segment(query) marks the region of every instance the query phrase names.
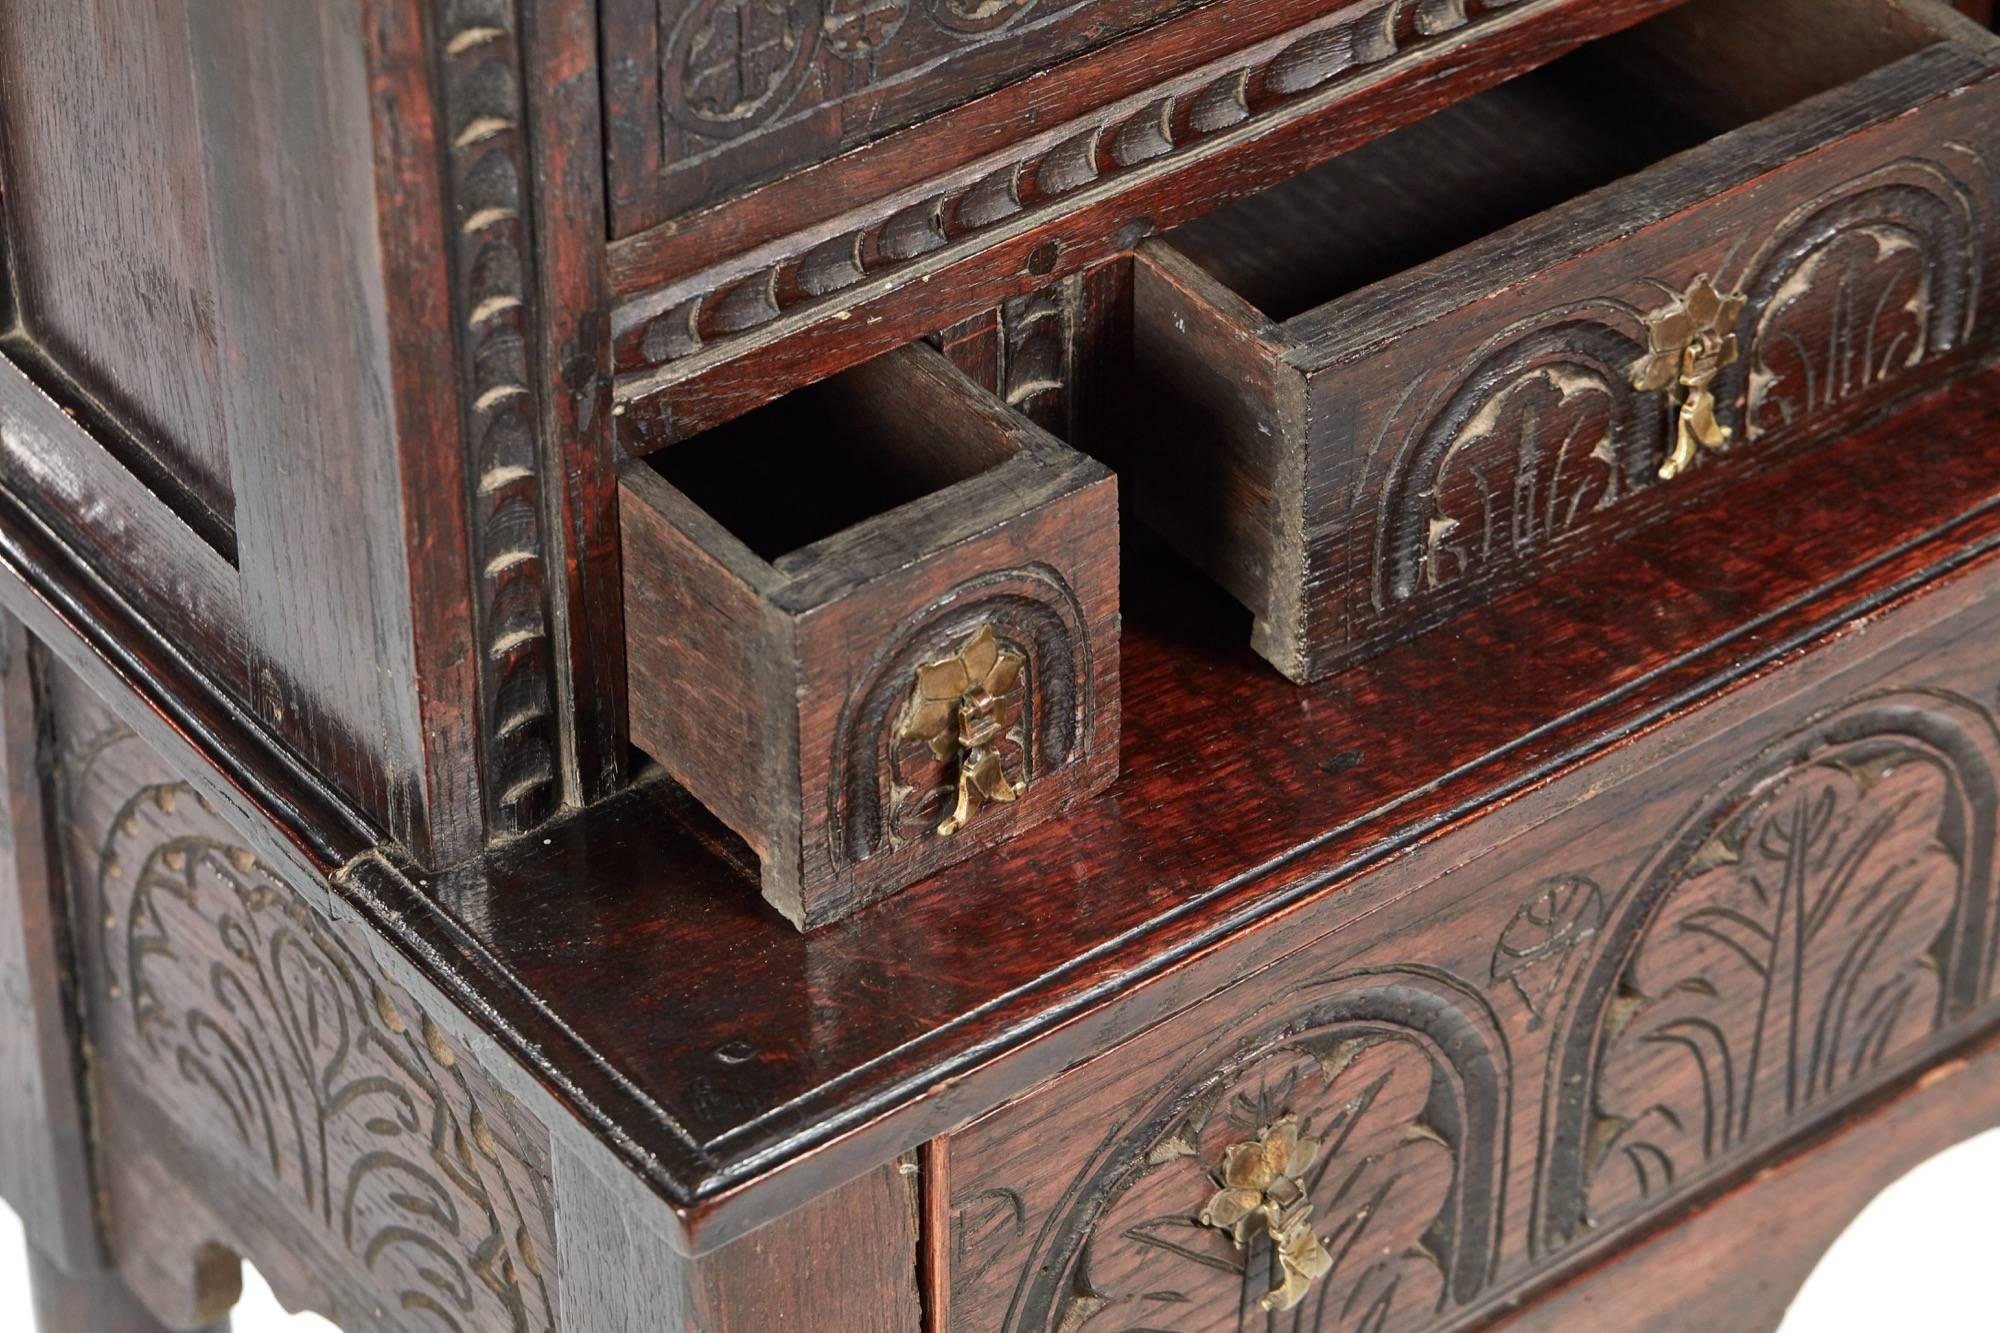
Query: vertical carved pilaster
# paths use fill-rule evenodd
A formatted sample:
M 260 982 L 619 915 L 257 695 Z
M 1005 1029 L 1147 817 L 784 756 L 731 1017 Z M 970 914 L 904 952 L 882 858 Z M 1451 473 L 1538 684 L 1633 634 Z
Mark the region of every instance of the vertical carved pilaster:
M 560 795 L 554 728 L 554 694 L 543 514 L 542 456 L 537 434 L 533 252 L 527 202 L 527 164 L 519 15 L 513 0 L 437 0 L 440 97 L 448 154 L 449 219 L 454 231 L 452 285 L 467 440 L 472 451 L 471 531 L 489 829 L 499 835 L 531 827 L 553 811 Z
M 998 391 L 1008 405 L 1051 432 L 1067 438 L 1070 434 L 1076 338 L 1076 303 L 1082 279 L 1075 277 L 1003 302 L 998 311 L 999 352 Z

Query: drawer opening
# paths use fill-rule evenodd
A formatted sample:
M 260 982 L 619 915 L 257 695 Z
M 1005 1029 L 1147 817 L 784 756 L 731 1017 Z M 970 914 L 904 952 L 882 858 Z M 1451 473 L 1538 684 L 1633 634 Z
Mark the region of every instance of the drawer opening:
M 1018 445 L 991 418 L 964 410 L 962 402 L 939 402 L 933 381 L 914 375 L 885 375 L 880 366 L 864 366 L 798 392 L 643 460 L 647 465 L 763 560 L 772 562 L 888 512 L 991 470 L 1018 453 Z
M 1832 90 L 1938 42 L 1940 32 L 1897 0 L 1698 0 L 1440 112 L 1269 190 L 1192 221 L 1168 235 L 1175 247 L 1274 321 L 1283 321 L 1373 285 L 1713 139 Z

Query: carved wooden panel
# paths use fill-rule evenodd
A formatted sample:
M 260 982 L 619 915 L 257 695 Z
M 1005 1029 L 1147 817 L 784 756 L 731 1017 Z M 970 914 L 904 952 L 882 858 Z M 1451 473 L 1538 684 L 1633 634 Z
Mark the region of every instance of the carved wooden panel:
M 194 58 L 199 28 L 184 3 L 120 0 L 75 3 L 11 3 L 0 16 L 0 78 L 10 90 L 0 104 L 5 207 L 0 216 L 0 332 L 9 350 L 44 374 L 72 405 L 87 410 L 121 457 L 203 535 L 226 547 L 234 524 L 223 335 L 224 309 L 214 247 L 227 230 L 202 187 L 204 77 Z M 115 98 L 87 94 L 109 87 L 122 90 Z
M 288 1304 L 319 1310 L 348 1330 L 501 1330 L 534 1333 L 559 1327 L 547 1131 L 483 1073 L 472 1050 L 445 1032 L 371 962 L 368 943 L 335 927 L 242 845 L 209 805 L 66 672 L 52 691 L 63 850 L 76 904 L 83 1003 L 87 1006 L 105 1198 L 113 1246 L 127 1281 L 165 1321 L 212 1319 L 234 1293 L 222 1270 L 230 1253 L 253 1259 Z
M 1551 1084 L 1590 1093 L 1552 1105 L 1545 1234 L 1551 1245 L 1628 1216 L 1803 1119 L 1977 1004 L 1989 993 L 1996 887 L 1994 843 L 2000 744 L 1990 711 L 1960 697 L 1911 693 L 1864 698 L 1781 739 L 1687 814 L 1621 896 L 1589 969 L 1574 986 Z
M 1648 323 L 1673 306 L 1696 274 L 1690 264 L 1636 278 L 1629 261 L 1598 277 L 1598 294 L 1525 313 L 1463 360 L 1424 374 L 1366 436 L 1369 451 L 1338 505 L 1370 508 L 1366 598 L 1356 639 L 1436 620 L 1529 570 L 1584 553 L 1613 533 L 1686 499 L 1688 480 L 1663 485 L 1658 472 L 1674 445 L 1675 419 L 1664 395 L 1634 387 L 1648 352 Z M 1763 453 L 1811 442 L 1864 406 L 1923 382 L 1926 367 L 1974 344 L 1989 277 L 1986 251 L 1995 223 L 1987 164 L 1969 145 L 1928 158 L 1907 158 L 1839 183 L 1742 238 L 1716 265 L 1715 287 L 1747 297 L 1735 333 L 1743 353 L 1717 380 L 1718 418 L 1733 434 L 1725 452 L 1697 451 L 1693 468 L 1738 470 Z M 1327 385 L 1343 399 L 1366 380 Z
M 1608 154 L 1603 189 L 1574 198 L 1570 179 L 1552 182 L 1553 206 L 1519 215 L 1479 198 L 1471 209 L 1491 234 L 1450 234 L 1441 254 L 1419 224 L 1445 200 L 1390 181 L 1420 176 L 1441 132 L 1429 122 L 1198 225 L 1141 251 L 1135 287 L 1137 406 L 1151 426 L 1125 471 L 1139 509 L 1257 613 L 1256 647 L 1290 678 L 1308 681 L 1429 629 L 1548 569 L 1598 553 L 1622 534 L 1940 380 L 1996 337 L 1998 82 L 1983 52 L 1939 45 L 1899 61 L 1871 48 L 1875 72 L 1838 91 L 1856 129 L 1798 104 L 1663 160 L 1602 147 L 1566 118 L 1541 126 L 1536 106 L 1565 96 L 1564 77 L 1632 75 L 1646 54 L 1615 43 L 1436 118 L 1487 135 L 1516 115 L 1536 153 Z M 1686 323 L 1699 292 L 1717 349 L 1691 394 L 1679 347 L 1656 341 Z M 1467 191 L 1505 194 L 1508 172 L 1470 168 L 1454 156 L 1437 173 Z M 1699 5 L 1636 29 L 1633 38 L 1666 44 L 1687 15 L 1727 18 Z M 1372 214 L 1383 216 L 1324 240 L 1312 221 Z M 1410 249 L 1373 234 L 1401 220 L 1423 232 Z
M 951 1326 L 1024 1330 L 1393 1330 L 1459 1326 L 1513 1299 L 1594 1242 L 1733 1171 L 1995 1012 L 1993 967 L 2000 893 L 2000 728 L 1994 716 L 1996 666 L 1981 649 L 2000 609 L 1993 606 L 1844 685 L 1834 704 L 1782 706 L 1629 776 L 1351 930 L 1312 943 L 949 1139 Z M 1233 1155 L 1283 1123 L 1312 1144 L 1293 1180 L 1322 1259 L 1291 1260 L 1313 1246 L 1257 1224 L 1244 1237 L 1217 1224 L 1218 1199 L 1240 1172 Z M 1312 1275 L 1275 1301 L 1289 1269 Z M 1263 1197 L 1288 1200 L 1282 1171 Z
M 614 0 L 604 6 L 612 119 L 611 162 L 618 234 L 626 234 L 793 167 L 816 161 L 1188 7 L 1192 0 L 1154 0 L 1114 5 L 1098 0 L 664 0 Z
M 828 238 L 818 229 L 787 240 L 797 248 L 746 273 L 734 266 L 717 275 L 719 284 L 692 294 L 675 289 L 670 304 L 643 297 L 621 316 L 615 361 L 620 373 L 635 376 L 699 355 L 711 358 L 753 330 L 905 268 L 945 248 L 1014 227 L 1036 212 L 1054 212 L 1092 188 L 1164 166 L 1216 139 L 1260 122 L 1279 123 L 1287 112 L 1342 84 L 1358 80 L 1395 58 L 1496 19 L 1520 0 L 1357 0 L 1250 51 L 1218 55 L 1200 68 L 1198 85 L 1130 96 L 1110 105 L 1080 110 L 1053 143 L 1044 133 L 997 164 L 981 161 L 976 178 L 957 179 L 913 202 L 887 201 L 867 223 Z

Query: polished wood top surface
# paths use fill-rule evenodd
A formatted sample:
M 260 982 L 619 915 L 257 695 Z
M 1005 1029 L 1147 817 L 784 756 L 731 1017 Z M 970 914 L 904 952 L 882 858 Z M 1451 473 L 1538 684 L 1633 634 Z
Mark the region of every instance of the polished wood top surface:
M 1283 939 L 1293 949 L 1384 893 L 1419 887 L 1396 869 L 1395 857 L 1477 810 L 1490 841 L 1504 799 L 1784 656 L 1810 640 L 2000 546 L 2000 372 L 1989 372 L 1625 540 L 1585 577 L 1563 572 L 1306 690 L 1281 680 L 1244 647 L 1244 614 L 1147 541 L 1127 542 L 1124 762 L 1120 781 L 1093 807 L 940 874 L 845 922 L 802 936 L 758 899 L 749 853 L 668 783 L 648 781 L 566 826 L 543 831 L 429 885 L 472 963 L 466 977 L 504 1017 L 589 1051 L 541 1051 L 609 1118 L 663 1186 L 731 1234 L 788 1192 L 740 1210 L 739 1186 L 772 1184 L 784 1163 L 815 1154 L 827 1170 L 861 1169 L 973 1115 L 1221 982 L 1200 972 L 1202 956 L 1255 921 L 1304 902 L 1321 924 Z

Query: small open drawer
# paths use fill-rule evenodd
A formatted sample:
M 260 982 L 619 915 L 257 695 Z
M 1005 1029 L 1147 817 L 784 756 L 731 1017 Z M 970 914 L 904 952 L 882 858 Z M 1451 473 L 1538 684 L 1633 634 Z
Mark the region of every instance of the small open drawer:
M 631 738 L 757 853 L 765 896 L 797 925 L 816 927 L 1072 806 L 1116 776 L 1119 703 L 1116 480 L 1104 468 L 1010 411 L 924 346 L 887 356 L 626 467 L 620 477 Z
M 1121 470 L 1139 511 L 1256 613 L 1255 647 L 1289 677 L 1306 681 L 1424 630 L 1715 485 L 1842 427 L 1858 414 L 1936 382 L 1993 340 L 1999 243 L 1992 172 L 2000 159 L 2000 91 L 1993 36 L 1931 0 L 1698 0 L 1145 245 L 1135 266 L 1135 402 L 1144 440 Z

